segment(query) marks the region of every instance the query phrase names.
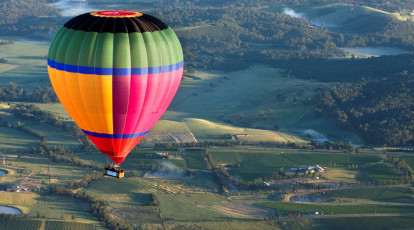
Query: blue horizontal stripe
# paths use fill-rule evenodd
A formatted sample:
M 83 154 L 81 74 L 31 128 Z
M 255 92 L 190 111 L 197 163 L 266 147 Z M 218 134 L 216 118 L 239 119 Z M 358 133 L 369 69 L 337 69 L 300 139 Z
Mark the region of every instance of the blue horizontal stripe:
M 68 72 L 85 74 L 108 75 L 120 76 L 131 75 L 140 75 L 153 74 L 166 73 L 174 71 L 181 69 L 184 65 L 183 61 L 174 64 L 162 66 L 152 67 L 130 68 L 109 68 L 93 67 L 89 67 L 73 65 L 66 64 L 53 61 L 48 58 L 48 65 L 52 68 Z
M 82 129 L 83 132 L 88 135 L 91 136 L 103 138 L 118 139 L 125 139 L 141 137 L 147 134 L 149 131 L 133 134 L 108 134 L 98 133 L 87 131 Z

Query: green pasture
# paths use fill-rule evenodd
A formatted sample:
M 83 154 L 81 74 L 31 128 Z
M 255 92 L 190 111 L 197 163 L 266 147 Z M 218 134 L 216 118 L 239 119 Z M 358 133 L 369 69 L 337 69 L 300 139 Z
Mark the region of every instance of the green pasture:
M 40 220 L 0 220 L 0 229 L 5 230 L 12 230 L 35 229 L 39 229 L 42 223 L 42 221 Z
M 414 225 L 414 219 L 410 216 L 379 216 L 375 217 L 356 217 L 348 218 L 350 217 L 332 218 L 324 218 L 320 220 L 328 230 L 345 230 L 349 229 L 358 230 L 377 230 L 400 229 L 411 229 Z
M 359 205 L 337 204 L 309 204 L 301 203 L 279 202 L 264 202 L 262 203 L 257 203 L 257 205 L 274 209 L 280 212 L 284 212 L 286 214 L 289 212 L 303 212 L 311 210 L 317 210 L 325 215 L 351 214 L 364 214 L 387 213 L 410 213 L 414 212 L 414 205 L 365 205 L 361 204 Z
M 204 221 L 219 220 L 227 220 L 228 217 L 220 213 L 197 206 L 190 201 L 176 196 L 172 194 L 157 194 L 157 198 L 161 212 L 161 215 L 166 219 L 178 221 L 199 221 L 206 220 Z
M 23 151 L 27 150 L 29 147 L 36 146 L 39 142 L 40 140 L 36 137 L 19 130 L 14 128 L 8 127 L 0 126 L 0 148 L 17 149 L 15 150 Z
M 11 123 L 15 125 L 18 123 L 22 124 L 23 126 L 38 132 L 41 136 L 45 138 L 50 146 L 63 146 L 71 148 L 79 148 L 79 143 L 77 139 L 69 134 L 63 130 L 52 125 L 45 123 L 41 123 L 14 117 L 15 116 L 7 116 L 6 119 Z
M 72 215 L 75 215 L 77 219 L 77 222 L 88 223 L 96 223 L 94 217 L 86 210 L 89 208 L 88 204 L 76 199 L 67 197 L 50 195 L 43 194 L 41 195 L 33 193 L 0 192 L 0 205 L 8 205 L 16 207 L 22 210 L 23 212 L 28 214 L 32 218 L 36 217 L 38 213 L 42 216 L 44 215 L 47 219 L 51 219 L 60 220 L 63 215 L 64 219 L 70 220 Z
M 221 189 L 218 183 L 210 173 L 204 173 L 192 172 L 190 178 L 171 179 L 167 178 L 155 178 L 151 180 L 154 183 L 169 186 L 176 188 L 175 190 L 184 191 L 191 193 L 199 193 L 203 194 L 207 192 L 212 193 L 220 193 Z
M 186 75 L 176 96 L 172 104 L 172 109 L 183 113 L 188 118 L 197 118 L 213 122 L 223 120 L 227 123 L 235 124 L 234 126 L 241 126 L 274 130 L 276 124 L 280 127 L 285 127 L 296 121 L 303 114 L 313 107 L 314 102 L 312 102 L 317 90 L 323 87 L 320 83 L 312 82 L 305 80 L 301 80 L 282 76 L 280 70 L 262 65 L 253 65 L 246 69 L 227 73 L 211 73 L 197 72 L 190 75 Z M 191 131 L 195 131 L 189 127 Z
M 284 135 L 281 133 L 276 131 L 259 129 L 247 128 L 242 128 L 237 126 L 219 122 L 212 122 L 207 120 L 191 118 L 187 118 L 189 119 L 184 119 L 185 123 L 194 135 L 198 141 L 213 140 L 221 140 L 225 139 L 230 140 L 230 135 L 239 135 L 239 140 L 245 140 L 251 142 L 261 142 L 259 141 L 268 142 L 303 142 L 303 140 L 299 137 L 291 135 Z
M 22 154 L 21 157 L 8 157 L 6 161 L 13 167 L 24 168 L 24 172 L 28 174 L 28 170 L 33 172 L 33 174 L 30 178 L 42 180 L 44 184 L 49 184 L 49 170 L 50 172 L 51 180 L 51 184 L 64 184 L 70 181 L 83 178 L 83 175 L 94 172 L 92 171 L 94 170 L 87 168 L 76 167 L 69 164 L 63 163 L 57 163 L 50 161 L 50 168 L 49 163 L 47 156 L 41 156 L 30 154 Z
M 185 157 L 188 161 L 188 163 L 187 167 L 190 168 L 195 169 L 208 170 L 207 160 L 205 154 L 204 155 L 203 151 L 193 151 L 190 149 L 191 150 L 186 150 L 184 151 Z
M 10 82 L 14 82 L 30 93 L 35 87 L 40 86 L 44 87 L 50 85 L 49 78 L 47 72 L 47 60 L 46 58 L 49 46 L 49 42 L 34 42 L 27 40 L 18 41 L 22 37 L 2 37 L 3 40 L 17 40 L 15 43 L 6 45 L 0 46 L 0 58 L 4 58 L 8 60 L 8 64 L 19 66 L 10 70 L 0 71 L 0 84 L 5 85 Z
M 60 119 L 66 121 L 72 121 L 71 117 L 69 115 L 66 111 L 61 103 L 28 103 L 26 104 L 31 104 L 36 106 L 40 108 L 41 110 L 49 112 L 55 115 Z
M 386 163 L 382 163 L 384 164 L 377 164 L 368 166 L 361 169 L 360 180 L 365 181 L 370 181 L 377 182 L 385 184 L 399 184 L 404 182 L 404 180 L 401 174 L 393 168 L 390 164 Z
M 413 198 L 413 189 L 409 187 L 387 187 L 383 188 L 374 188 L 352 189 L 329 191 L 325 192 L 325 196 L 340 198 L 348 198 L 365 199 L 382 201 L 393 200 L 399 200 L 404 201 Z

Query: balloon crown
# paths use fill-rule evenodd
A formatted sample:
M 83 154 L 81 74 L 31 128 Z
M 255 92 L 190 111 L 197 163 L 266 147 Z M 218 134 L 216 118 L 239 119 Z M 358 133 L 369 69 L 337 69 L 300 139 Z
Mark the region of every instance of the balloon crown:
M 101 17 L 138 17 L 142 16 L 142 13 L 129 11 L 120 11 L 116 10 L 118 11 L 104 11 L 92 12 L 91 15 Z

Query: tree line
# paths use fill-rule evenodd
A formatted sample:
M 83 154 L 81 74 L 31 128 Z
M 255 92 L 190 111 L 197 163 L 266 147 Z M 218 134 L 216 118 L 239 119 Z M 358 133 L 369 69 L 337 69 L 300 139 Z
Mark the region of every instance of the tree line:
M 29 95 L 24 88 L 20 87 L 14 82 L 10 82 L 8 86 L 0 86 L 0 101 L 29 102 L 49 103 L 56 102 L 60 102 L 54 91 L 52 87 L 50 86 L 43 88 L 40 86 L 35 87 Z

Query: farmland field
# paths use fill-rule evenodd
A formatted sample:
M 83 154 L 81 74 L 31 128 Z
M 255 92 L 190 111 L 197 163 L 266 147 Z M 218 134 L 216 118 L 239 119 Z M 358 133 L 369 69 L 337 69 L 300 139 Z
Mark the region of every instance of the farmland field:
M 400 159 L 406 161 L 413 170 L 414 168 L 414 156 L 398 156 Z
M 363 189 L 347 190 L 327 191 L 324 195 L 334 197 L 355 198 L 361 199 L 380 200 L 405 200 L 413 198 L 413 189 L 408 187 L 391 187 L 389 188 L 369 188 Z
M 382 159 L 381 156 L 364 154 L 356 155 L 333 153 L 315 153 L 311 152 L 305 153 L 280 153 L 285 151 L 281 150 L 277 151 L 273 150 L 269 151 L 263 150 L 256 151 L 250 150 L 245 151 L 241 150 L 211 149 L 210 153 L 215 164 L 230 164 L 237 163 L 241 165 L 236 168 L 229 170 L 230 174 L 239 176 L 246 180 L 252 180 L 256 178 L 268 176 L 273 173 L 278 172 L 280 168 L 285 168 L 297 166 L 315 165 L 318 164 L 322 166 L 337 167 L 359 166 L 364 164 L 377 162 Z
M 1 221 L 0 219 L 0 229 L 5 230 L 13 230 L 34 229 L 39 229 L 41 225 L 42 221 L 40 220 L 7 220 Z
M 226 216 L 220 213 L 203 208 L 198 207 L 189 201 L 185 199 L 177 199 L 174 195 L 170 194 L 158 194 L 157 197 L 162 215 L 167 218 L 178 221 L 183 220 L 189 221 L 212 220 L 224 220 L 228 219 Z
M 287 213 L 288 212 L 303 212 L 311 210 L 317 210 L 324 213 L 325 215 L 350 214 L 363 214 L 386 213 L 410 213 L 414 212 L 414 205 L 366 205 L 328 204 L 310 204 L 300 203 L 278 202 L 264 202 L 262 203 L 257 203 L 257 205 L 266 207 L 270 208 Z
M 208 168 L 206 157 L 203 151 L 196 151 L 186 150 L 185 153 L 186 157 L 188 160 L 189 166 L 187 167 L 195 169 L 207 170 Z
M 414 218 L 407 216 L 394 216 L 390 217 L 383 216 L 379 217 L 370 217 L 338 218 L 325 218 L 321 220 L 327 229 L 332 230 L 345 230 L 349 229 L 358 230 L 377 230 L 400 229 L 411 229 L 414 225 Z
M 45 226 L 45 230 L 72 230 L 76 229 L 77 230 L 94 230 L 95 228 L 95 226 L 91 224 L 77 223 L 71 222 L 53 221 L 47 221 Z
M 391 166 L 391 165 L 383 163 L 385 164 L 381 164 L 371 165 L 367 167 L 361 169 L 361 180 L 366 181 L 366 180 L 383 183 L 388 184 L 399 184 L 403 182 L 404 181 L 402 175 L 397 171 Z
M 34 174 L 30 178 L 42 180 L 44 184 L 49 184 L 48 177 L 49 174 L 48 159 L 45 155 L 45 157 L 31 154 L 25 154 L 20 157 L 8 157 L 7 159 L 8 163 L 13 165 L 15 167 L 21 167 L 27 170 L 31 170 Z M 90 173 L 94 170 L 87 168 L 76 167 L 64 163 L 60 163 L 50 162 L 50 174 L 52 179 L 51 184 L 55 183 L 60 184 L 67 183 L 72 180 L 74 180 L 82 178 L 84 174 Z

